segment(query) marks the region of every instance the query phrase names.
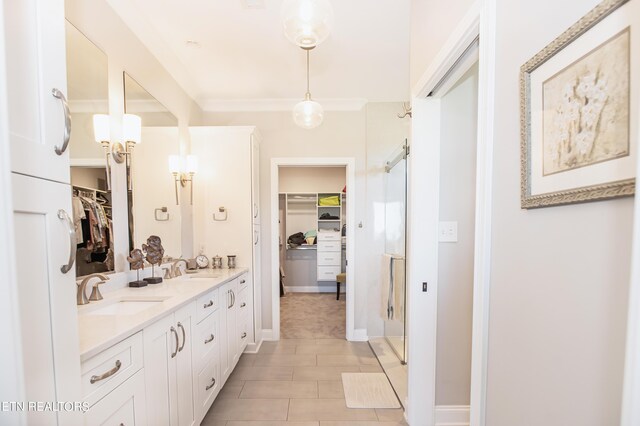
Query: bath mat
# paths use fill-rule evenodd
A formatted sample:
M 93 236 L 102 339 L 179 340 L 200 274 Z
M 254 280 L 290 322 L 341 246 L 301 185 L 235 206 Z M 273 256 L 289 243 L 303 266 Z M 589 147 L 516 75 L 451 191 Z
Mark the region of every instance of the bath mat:
M 367 408 L 371 409 L 376 408 L 400 408 L 400 404 L 385 374 L 383 373 L 342 373 L 342 380 L 347 408 Z

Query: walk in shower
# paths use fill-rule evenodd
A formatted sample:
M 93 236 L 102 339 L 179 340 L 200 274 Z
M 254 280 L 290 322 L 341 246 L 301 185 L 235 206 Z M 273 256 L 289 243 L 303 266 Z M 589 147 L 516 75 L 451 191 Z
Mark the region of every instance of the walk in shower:
M 384 322 L 384 336 L 391 347 L 403 364 L 407 363 L 406 288 L 406 246 L 407 212 L 407 190 L 408 174 L 407 165 L 408 145 L 406 139 L 403 144 L 397 148 L 386 164 L 385 172 L 385 256 L 383 257 L 382 280 L 383 289 L 382 294 L 382 311 Z

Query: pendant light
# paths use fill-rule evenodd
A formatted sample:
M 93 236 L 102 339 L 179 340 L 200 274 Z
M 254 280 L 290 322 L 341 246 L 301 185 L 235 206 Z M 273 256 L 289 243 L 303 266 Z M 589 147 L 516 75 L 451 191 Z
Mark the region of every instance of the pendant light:
M 302 48 L 312 48 L 318 45 L 326 39 L 330 33 L 333 19 L 333 10 L 329 0 L 284 0 L 281 11 L 281 17 L 284 29 L 285 36 L 293 43 Z
M 304 100 L 295 105 L 293 111 L 293 118 L 295 123 L 299 126 L 306 129 L 312 129 L 320 125 L 323 122 L 324 112 L 322 107 L 319 103 L 312 100 L 309 88 L 309 53 L 311 49 L 303 49 L 306 51 L 307 69 L 307 88 Z

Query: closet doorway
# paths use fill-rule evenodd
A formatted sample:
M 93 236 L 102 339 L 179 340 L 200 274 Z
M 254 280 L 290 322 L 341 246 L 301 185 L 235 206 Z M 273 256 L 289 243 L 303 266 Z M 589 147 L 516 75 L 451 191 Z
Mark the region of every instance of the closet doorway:
M 349 188 L 354 188 L 354 160 L 341 158 L 311 158 L 307 159 L 273 159 L 271 171 L 271 251 L 273 340 L 297 338 L 344 338 L 353 341 L 353 307 L 355 278 L 353 238 L 354 206 Z

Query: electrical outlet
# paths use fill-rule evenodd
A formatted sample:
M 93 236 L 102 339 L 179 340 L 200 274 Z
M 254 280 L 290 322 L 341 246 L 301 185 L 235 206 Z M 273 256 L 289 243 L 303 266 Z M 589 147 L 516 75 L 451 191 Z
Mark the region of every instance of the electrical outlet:
M 439 242 L 458 242 L 458 223 L 454 221 L 448 222 L 439 222 Z

